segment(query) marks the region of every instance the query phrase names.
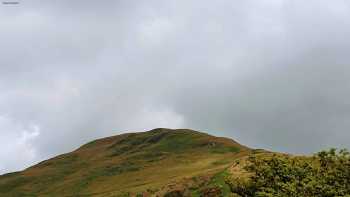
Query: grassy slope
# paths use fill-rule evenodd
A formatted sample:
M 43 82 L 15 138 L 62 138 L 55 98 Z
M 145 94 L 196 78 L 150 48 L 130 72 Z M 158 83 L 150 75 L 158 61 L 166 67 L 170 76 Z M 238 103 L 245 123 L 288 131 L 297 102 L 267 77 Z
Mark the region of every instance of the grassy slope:
M 249 149 L 229 139 L 216 137 L 190 130 L 157 129 L 147 132 L 124 134 L 93 141 L 68 154 L 64 154 L 38 164 L 23 171 L 0 176 L 0 196 L 74 196 L 78 195 L 95 196 L 114 196 L 129 192 L 133 194 L 145 191 L 160 193 L 168 189 L 168 185 L 174 182 L 180 182 L 192 177 L 208 176 L 216 174 L 213 184 L 219 184 L 222 176 L 221 172 L 229 166 L 234 159 L 248 154 Z

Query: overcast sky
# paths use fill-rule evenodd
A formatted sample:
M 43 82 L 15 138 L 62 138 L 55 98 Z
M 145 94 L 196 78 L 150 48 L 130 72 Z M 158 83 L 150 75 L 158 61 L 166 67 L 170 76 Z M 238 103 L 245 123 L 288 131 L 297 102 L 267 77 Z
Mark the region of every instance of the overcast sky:
M 17 5 L 0 4 L 0 174 L 24 168 L 55 155 L 70 151 L 93 139 L 133 131 L 142 131 L 160 127 L 197 129 L 214 135 L 230 137 L 248 146 L 292 153 L 309 153 L 330 147 L 350 148 L 350 4 L 348 0 L 169 0 L 111 0 L 97 1 L 75 0 L 23 0 Z

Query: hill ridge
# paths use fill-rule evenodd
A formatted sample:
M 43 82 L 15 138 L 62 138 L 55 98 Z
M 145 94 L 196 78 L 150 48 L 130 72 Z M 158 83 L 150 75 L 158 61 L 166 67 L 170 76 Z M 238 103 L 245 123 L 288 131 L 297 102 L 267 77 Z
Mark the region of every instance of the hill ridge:
M 29 195 L 43 195 L 50 194 L 50 196 L 61 195 L 100 194 L 112 191 L 111 196 L 125 192 L 135 193 L 164 187 L 168 183 L 181 180 L 187 177 L 206 176 L 220 171 L 228 167 L 235 158 L 249 153 L 250 149 L 229 138 L 217 137 L 190 129 L 177 129 L 157 128 L 144 132 L 126 133 L 94 140 L 81 146 L 72 152 L 63 154 L 41 162 L 20 172 L 0 176 L 0 191 L 4 196 Z

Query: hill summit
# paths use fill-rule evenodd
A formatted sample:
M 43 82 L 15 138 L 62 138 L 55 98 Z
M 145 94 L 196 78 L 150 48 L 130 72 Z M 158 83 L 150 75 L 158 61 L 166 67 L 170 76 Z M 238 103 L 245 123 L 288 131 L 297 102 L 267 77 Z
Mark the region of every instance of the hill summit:
M 247 155 L 251 150 L 231 139 L 212 136 L 205 133 L 187 129 L 173 129 L 158 128 L 146 132 L 128 133 L 96 140 L 86 144 L 72 152 L 49 159 L 20 172 L 11 173 L 0 176 L 0 196 L 101 196 L 146 195 L 163 196 L 184 184 L 198 184 L 227 168 L 237 158 Z M 202 180 L 193 181 L 197 178 Z

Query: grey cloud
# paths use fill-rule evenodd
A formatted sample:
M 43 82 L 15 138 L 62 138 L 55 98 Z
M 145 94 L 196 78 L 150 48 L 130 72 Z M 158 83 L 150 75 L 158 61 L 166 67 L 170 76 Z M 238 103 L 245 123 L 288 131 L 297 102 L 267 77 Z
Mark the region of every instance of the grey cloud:
M 0 172 L 17 170 L 48 157 L 71 150 L 92 139 L 128 131 L 137 131 L 159 127 L 185 127 L 203 130 L 215 135 L 231 137 L 249 146 L 296 153 L 308 153 L 332 146 L 349 148 L 349 94 L 350 74 L 348 53 L 349 49 L 350 13 L 349 3 L 340 0 L 332 1 L 288 1 L 284 0 L 242 1 L 106 1 L 102 2 L 92 1 L 23 1 L 16 7 L 0 6 L 0 17 L 7 19 L 0 22 L 0 117 L 5 117 L 5 123 L 0 125 L 2 139 L 15 142 L 27 135 L 26 140 L 7 146 L 0 145 L 0 149 L 21 151 L 27 147 L 31 150 L 25 160 L 1 156 Z M 33 124 L 39 128 L 39 132 L 33 129 Z

